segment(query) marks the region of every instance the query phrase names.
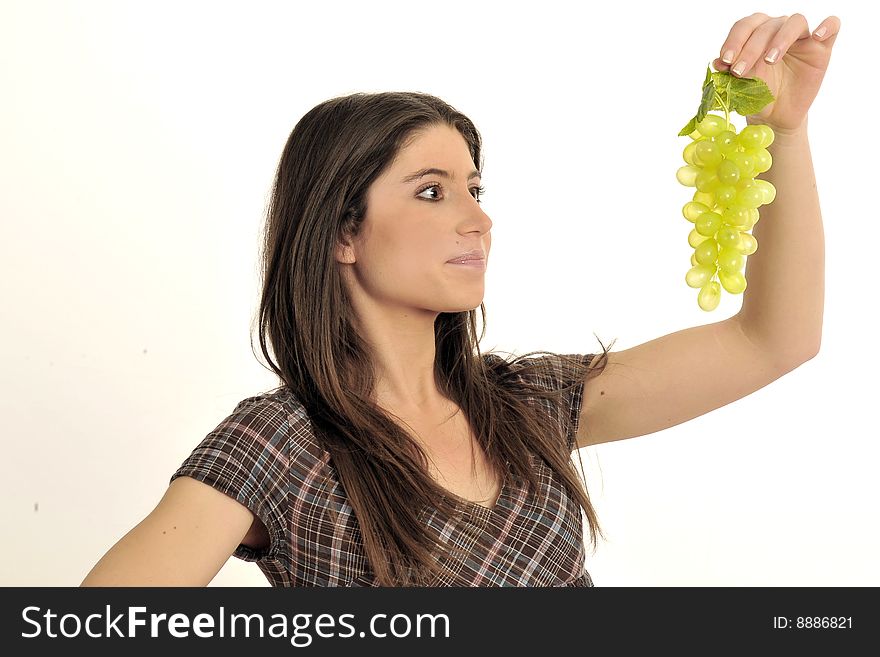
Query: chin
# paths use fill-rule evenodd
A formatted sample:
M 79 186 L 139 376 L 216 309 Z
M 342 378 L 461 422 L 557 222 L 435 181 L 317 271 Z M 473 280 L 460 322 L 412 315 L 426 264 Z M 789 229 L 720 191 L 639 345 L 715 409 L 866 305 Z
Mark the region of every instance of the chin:
M 478 309 L 483 301 L 482 298 L 477 301 L 468 303 L 458 304 L 444 311 L 445 312 L 453 313 L 460 312 L 466 312 Z

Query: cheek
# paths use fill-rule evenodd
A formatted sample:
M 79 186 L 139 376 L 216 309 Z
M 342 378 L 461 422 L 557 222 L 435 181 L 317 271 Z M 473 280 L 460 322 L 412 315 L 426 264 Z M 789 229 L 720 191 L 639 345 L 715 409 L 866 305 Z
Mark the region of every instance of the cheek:
M 444 252 L 438 244 L 438 237 L 428 231 L 399 229 L 394 231 L 385 231 L 385 234 L 376 234 L 371 262 L 383 269 L 396 272 L 401 275 L 408 275 L 419 276 L 438 268 L 444 260 Z
M 375 241 L 371 241 L 371 247 L 364 261 L 364 275 L 378 285 L 384 286 L 395 286 L 399 288 L 410 288 L 414 286 L 424 286 L 426 279 L 432 279 L 442 275 L 444 257 L 435 241 L 420 239 L 421 236 L 404 236 L 398 233 L 393 236 L 376 235 Z
M 415 276 L 421 276 L 429 273 L 438 268 L 435 252 L 427 248 L 416 248 L 414 247 L 397 254 L 396 261 L 400 270 Z

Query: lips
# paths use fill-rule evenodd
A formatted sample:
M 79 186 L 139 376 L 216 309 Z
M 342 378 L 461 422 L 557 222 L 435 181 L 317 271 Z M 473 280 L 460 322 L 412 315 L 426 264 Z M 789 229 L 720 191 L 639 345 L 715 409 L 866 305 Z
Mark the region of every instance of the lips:
M 448 263 L 457 264 L 473 261 L 485 260 L 486 256 L 485 252 L 481 249 L 475 249 L 460 254 L 453 258 L 447 261 Z

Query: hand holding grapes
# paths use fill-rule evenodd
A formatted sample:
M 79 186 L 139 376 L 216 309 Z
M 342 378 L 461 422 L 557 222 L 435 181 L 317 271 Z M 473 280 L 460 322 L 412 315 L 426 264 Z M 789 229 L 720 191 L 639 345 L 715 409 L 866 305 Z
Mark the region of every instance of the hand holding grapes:
M 694 225 L 688 236 L 688 243 L 693 249 L 690 268 L 685 275 L 687 286 L 700 289 L 696 300 L 701 310 L 712 311 L 718 307 L 722 288 L 731 294 L 742 294 L 748 285 L 744 272 L 747 257 L 758 250 L 757 238 L 749 232 L 760 219 L 759 206 L 772 203 L 776 195 L 775 186 L 769 181 L 755 177 L 771 169 L 773 159 L 769 149 L 777 132 L 794 136 L 804 127 L 809 109 L 817 94 L 828 65 L 831 49 L 839 31 L 840 21 L 836 16 L 827 17 L 811 37 L 803 15 L 773 18 L 758 12 L 735 23 L 722 47 L 722 57 L 713 62 L 717 72 L 707 68 L 697 113 L 678 134 L 694 140 L 685 147 L 682 155 L 686 165 L 679 168 L 675 176 L 682 185 L 696 188 L 693 199 L 682 207 L 682 215 Z M 738 134 L 731 118 L 732 112 L 746 117 L 748 125 Z M 712 110 L 723 110 L 724 115 L 712 114 Z
M 712 63 L 717 71 L 728 71 L 738 78 L 759 78 L 765 82 L 775 100 L 760 111 L 748 116 L 749 123 L 765 123 L 778 133 L 793 132 L 802 126 L 809 108 L 817 94 L 827 69 L 833 46 L 840 28 L 840 19 L 835 16 L 828 16 L 811 35 L 805 16 L 800 14 L 778 17 L 770 17 L 762 13 L 757 13 L 739 20 L 734 24 L 720 50 L 721 56 Z

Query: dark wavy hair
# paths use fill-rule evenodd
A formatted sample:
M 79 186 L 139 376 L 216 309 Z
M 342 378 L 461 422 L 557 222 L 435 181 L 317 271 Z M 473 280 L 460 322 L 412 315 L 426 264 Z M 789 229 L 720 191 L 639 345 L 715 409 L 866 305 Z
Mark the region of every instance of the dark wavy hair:
M 330 99 L 309 110 L 294 127 L 281 155 L 268 205 L 260 257 L 262 293 L 258 317 L 260 346 L 273 371 L 302 403 L 331 458 L 358 521 L 367 558 L 380 586 L 426 585 L 440 573 L 438 554 L 452 555 L 449 546 L 436 541 L 419 518 L 420 509 L 427 504 L 450 517 L 461 512 L 429 474 L 426 454 L 404 428 L 371 400 L 375 378 L 370 348 L 353 327 L 354 312 L 334 256 L 336 243 L 358 234 L 367 210 L 365 200 L 369 186 L 422 129 L 445 124 L 456 129 L 467 142 L 475 165 L 481 161 L 481 137 L 471 120 L 439 98 L 418 92 L 356 93 Z M 485 334 L 486 307 L 480 303 L 482 331 L 477 338 L 476 310 L 440 313 L 435 321 L 435 376 L 441 394 L 460 406 L 495 472 L 515 475 L 533 489 L 538 485 L 527 454 L 532 450 L 556 472 L 586 514 L 594 551 L 602 530 L 558 424 L 534 398 L 558 400 L 565 390 L 549 391 L 526 384 L 512 372 L 511 363 L 546 351 L 533 351 L 515 358 L 483 358 L 478 345 Z M 569 363 L 581 367 L 577 381 L 599 374 L 607 362 L 608 349 L 603 346 L 601 357 L 593 364 Z M 541 367 L 541 358 L 526 362 L 523 367 Z M 269 342 L 277 362 L 268 353 Z

